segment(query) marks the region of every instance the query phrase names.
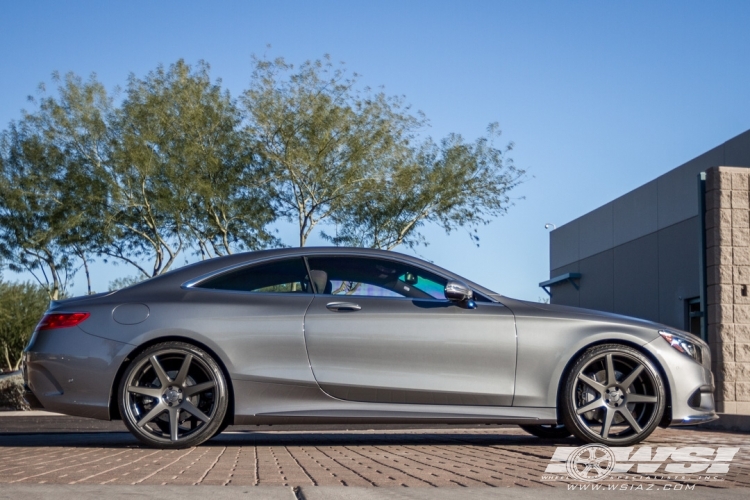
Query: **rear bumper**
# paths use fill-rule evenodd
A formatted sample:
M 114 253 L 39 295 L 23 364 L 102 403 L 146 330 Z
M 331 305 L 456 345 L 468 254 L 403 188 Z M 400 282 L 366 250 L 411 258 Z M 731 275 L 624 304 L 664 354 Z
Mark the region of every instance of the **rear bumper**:
M 24 396 L 30 406 L 64 414 L 109 420 L 109 404 L 117 371 L 126 355 L 132 350 L 133 346 L 88 334 L 77 327 L 36 332 L 24 353 L 24 363 L 23 374 L 27 391 Z

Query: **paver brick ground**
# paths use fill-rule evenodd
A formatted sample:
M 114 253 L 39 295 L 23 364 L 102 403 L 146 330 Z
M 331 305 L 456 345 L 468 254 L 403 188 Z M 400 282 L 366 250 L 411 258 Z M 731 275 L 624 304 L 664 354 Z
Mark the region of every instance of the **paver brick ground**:
M 228 432 L 199 447 L 183 450 L 157 450 L 144 447 L 128 434 L 120 432 L 59 434 L 30 434 L 0 435 L 0 483 L 33 484 L 279 486 L 426 487 L 565 487 L 571 480 L 551 481 L 542 478 L 557 446 L 577 447 L 580 443 L 572 439 L 544 440 L 533 437 L 514 427 L 489 427 L 468 429 L 275 432 Z M 658 429 L 642 446 L 703 446 L 715 448 L 721 446 L 741 448 L 730 465 L 729 472 L 709 482 L 697 482 L 703 488 L 750 487 L 750 435 L 685 429 Z M 690 484 L 694 478 L 672 479 L 674 484 Z M 636 473 L 624 474 L 628 480 L 634 480 Z

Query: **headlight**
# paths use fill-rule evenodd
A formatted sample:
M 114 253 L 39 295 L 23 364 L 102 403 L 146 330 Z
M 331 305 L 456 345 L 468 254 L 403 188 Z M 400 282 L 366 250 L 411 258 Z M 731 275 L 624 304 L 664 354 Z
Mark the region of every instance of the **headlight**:
M 669 330 L 660 330 L 659 333 L 665 341 L 666 341 L 674 348 L 680 352 L 690 357 L 700 364 L 703 364 L 703 350 L 700 345 L 685 334 L 683 334 Z

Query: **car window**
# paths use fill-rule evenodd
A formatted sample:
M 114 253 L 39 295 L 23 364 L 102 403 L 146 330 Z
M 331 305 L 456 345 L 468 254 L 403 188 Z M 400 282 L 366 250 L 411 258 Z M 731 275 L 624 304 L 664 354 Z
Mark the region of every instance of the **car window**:
M 311 289 L 307 275 L 307 271 L 304 261 L 300 256 L 296 258 L 285 259 L 248 267 L 226 273 L 201 283 L 198 287 L 223 290 L 263 293 L 310 293 Z
M 445 300 L 444 289 L 447 280 L 430 272 L 411 265 L 384 259 L 360 257 L 326 257 L 308 257 L 310 272 L 318 293 L 345 296 L 402 297 Z

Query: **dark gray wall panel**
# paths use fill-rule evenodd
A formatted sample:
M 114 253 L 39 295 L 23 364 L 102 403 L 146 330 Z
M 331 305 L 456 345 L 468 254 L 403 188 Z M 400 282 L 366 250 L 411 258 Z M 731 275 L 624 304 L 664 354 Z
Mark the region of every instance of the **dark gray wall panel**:
M 616 246 L 652 233 L 657 230 L 658 217 L 657 206 L 658 202 L 657 193 L 657 181 L 654 180 L 613 201 L 613 244 Z
M 564 283 L 558 284 L 551 287 L 552 296 L 550 302 L 553 304 L 572 306 L 579 307 L 579 292 L 569 281 Z M 579 272 L 579 262 L 573 263 L 553 270 L 550 274 L 550 279 L 567 273 Z
M 555 269 L 579 260 L 579 220 L 577 219 L 550 232 L 550 269 Z
M 581 273 L 579 298 L 579 306 L 604 311 L 612 312 L 614 304 L 613 295 L 613 250 L 611 249 L 587 258 L 583 259 L 579 262 L 579 272 Z
M 664 228 L 698 215 L 698 174 L 713 166 L 723 165 L 724 156 L 723 151 L 723 146 L 719 146 L 676 168 L 658 178 L 658 229 Z
M 732 139 L 731 139 L 724 144 L 724 161 L 722 162 L 722 166 L 750 166 L 750 130 Z
M 614 311 L 621 314 L 655 321 L 659 321 L 659 300 L 658 237 L 656 232 L 621 245 L 614 249 Z
M 600 253 L 613 247 L 613 203 L 608 203 L 578 219 L 580 236 L 579 257 L 581 259 Z
M 700 221 L 699 217 L 695 217 L 662 230 L 658 232 L 659 260 L 659 321 L 668 325 L 685 329 L 685 299 L 700 296 L 699 276 Z

